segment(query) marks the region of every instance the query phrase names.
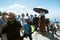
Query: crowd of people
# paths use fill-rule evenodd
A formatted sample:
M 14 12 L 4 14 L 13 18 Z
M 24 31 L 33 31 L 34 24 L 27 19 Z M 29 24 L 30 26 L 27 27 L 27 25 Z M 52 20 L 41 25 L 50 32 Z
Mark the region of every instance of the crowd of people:
M 56 25 L 54 23 L 56 22 L 52 23 L 48 20 L 50 19 L 45 19 L 45 16 L 43 15 L 39 17 L 40 16 L 37 17 L 36 13 L 34 17 L 31 13 L 30 17 L 28 13 L 26 13 L 26 16 L 23 12 L 22 15 L 19 15 L 15 16 L 17 15 L 11 12 L 8 13 L 6 12 L 1 13 L 0 11 L 0 36 L 2 40 L 3 40 L 4 35 L 6 37 L 7 37 L 8 40 L 23 40 L 25 36 L 26 37 L 29 37 L 30 40 L 32 40 L 32 34 L 35 30 L 36 31 L 41 34 L 44 35 L 46 31 L 46 28 L 44 27 L 47 27 L 48 34 L 50 32 L 48 31 L 52 29 L 53 30 L 52 33 L 53 35 L 53 31 L 56 31 L 56 29 L 54 26 Z M 22 37 L 20 34 L 20 32 L 21 30 L 24 30 L 24 32 L 22 31 L 23 35 Z M 49 29 L 49 26 L 51 26 L 51 29 Z M 55 30 L 54 30 L 54 29 L 55 29 Z

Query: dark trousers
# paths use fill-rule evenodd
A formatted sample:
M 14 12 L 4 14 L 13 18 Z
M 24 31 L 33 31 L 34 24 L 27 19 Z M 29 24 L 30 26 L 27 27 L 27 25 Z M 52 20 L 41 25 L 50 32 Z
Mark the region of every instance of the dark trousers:
M 49 34 L 49 26 L 47 24 L 47 31 Z
M 19 36 L 15 36 L 8 38 L 7 36 L 8 40 L 21 40 L 20 34 Z
M 32 40 L 32 38 L 31 34 L 27 35 L 29 34 L 24 34 L 22 38 L 22 40 L 25 38 L 23 37 L 29 37 L 30 40 Z

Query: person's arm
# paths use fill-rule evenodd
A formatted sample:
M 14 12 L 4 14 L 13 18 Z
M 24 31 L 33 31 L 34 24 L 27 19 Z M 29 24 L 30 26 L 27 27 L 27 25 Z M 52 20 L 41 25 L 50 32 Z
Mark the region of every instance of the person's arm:
M 22 26 L 20 22 L 18 22 L 18 27 L 20 31 L 22 28 Z
M 21 30 L 24 30 L 24 27 L 22 27 Z

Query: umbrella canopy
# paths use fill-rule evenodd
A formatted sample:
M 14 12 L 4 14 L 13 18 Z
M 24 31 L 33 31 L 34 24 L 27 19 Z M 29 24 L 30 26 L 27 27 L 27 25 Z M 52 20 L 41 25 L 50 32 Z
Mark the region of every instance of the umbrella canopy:
M 47 9 L 39 8 L 34 8 L 33 10 L 38 13 L 45 12 L 45 14 L 49 12 L 48 11 Z

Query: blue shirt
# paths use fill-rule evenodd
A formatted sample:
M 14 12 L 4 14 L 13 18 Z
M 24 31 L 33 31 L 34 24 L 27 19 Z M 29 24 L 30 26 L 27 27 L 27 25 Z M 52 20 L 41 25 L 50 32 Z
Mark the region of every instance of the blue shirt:
M 23 24 L 24 30 L 25 35 L 26 34 L 30 34 L 30 25 L 26 22 L 24 22 Z
M 15 16 L 16 21 L 19 21 L 19 18 L 21 17 Z

